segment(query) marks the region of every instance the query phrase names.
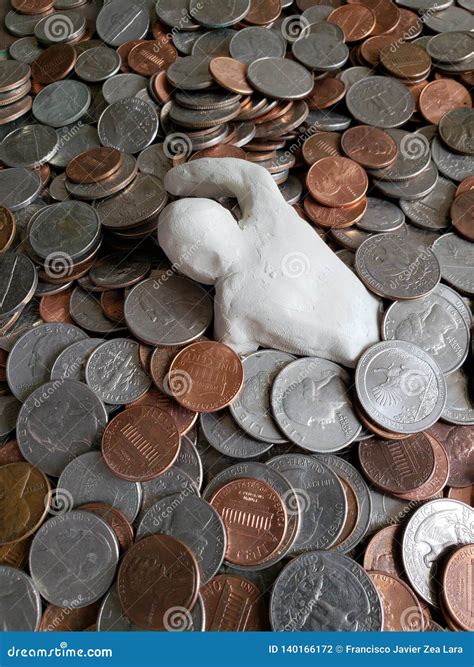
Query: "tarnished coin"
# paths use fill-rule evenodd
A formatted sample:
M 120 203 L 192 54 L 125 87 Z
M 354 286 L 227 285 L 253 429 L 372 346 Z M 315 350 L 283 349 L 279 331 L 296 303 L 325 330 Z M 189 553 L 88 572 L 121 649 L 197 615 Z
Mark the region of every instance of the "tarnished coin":
M 38 172 L 23 168 L 8 168 L 0 171 L 0 205 L 14 212 L 18 210 L 26 207 L 34 201 L 38 196 L 43 186 L 41 178 Z
M 445 421 L 454 424 L 467 424 L 474 425 L 474 400 L 471 396 L 468 369 L 460 368 L 449 376 L 446 380 L 447 384 L 447 398 L 446 405 L 441 417 Z
M 90 502 L 102 502 L 118 508 L 126 515 L 129 521 L 133 521 L 136 517 L 140 508 L 142 499 L 142 489 L 140 484 L 123 480 L 112 474 L 106 465 L 100 453 L 95 451 L 83 454 L 72 461 L 66 467 L 59 478 L 56 493 L 56 502 L 61 501 L 68 508 L 80 506 Z
M 447 562 L 444 570 L 443 579 L 443 598 L 449 612 L 454 619 L 464 630 L 473 632 L 474 626 L 474 616 L 471 603 L 470 574 L 472 570 L 474 557 L 474 545 L 470 544 L 456 550 L 451 556 Z
M 43 522 L 48 512 L 48 504 L 47 500 L 51 487 L 49 481 L 42 472 L 28 463 L 19 461 L 0 466 L 0 482 L 2 514 L 2 521 L 0 529 L 0 544 L 5 545 L 24 540 L 35 532 Z
M 447 148 L 436 135 L 431 144 L 432 158 L 440 172 L 446 177 L 458 182 L 472 175 L 472 171 L 474 167 L 474 160 L 472 156 L 466 155 L 462 155 L 454 153 Z
M 0 607 L 0 624 L 4 631 L 15 631 L 30 632 L 38 630 L 41 618 L 41 597 L 31 578 L 21 570 L 4 564 L 0 564 L 0 582 L 2 593 L 2 601 Z
M 0 267 L 0 318 L 3 320 L 7 319 L 29 302 L 33 296 L 36 289 L 38 280 L 36 268 L 28 257 L 23 254 L 10 252 L 2 256 Z
M 272 412 L 279 427 L 289 440 L 309 451 L 318 452 L 332 452 L 343 448 L 355 439 L 361 430 L 361 425 L 354 412 L 349 396 L 350 377 L 343 368 L 332 362 L 314 357 L 310 357 L 294 361 L 281 370 L 273 382 L 271 397 Z
M 65 608 L 50 604 L 45 609 L 42 616 L 39 631 L 43 632 L 66 631 L 77 632 L 86 630 L 95 623 L 100 604 L 97 602 L 82 608 Z
M 88 331 L 98 334 L 105 334 L 117 331 L 125 328 L 124 322 L 115 323 L 109 320 L 104 314 L 99 300 L 94 294 L 87 291 L 78 286 L 72 292 L 69 304 L 69 311 L 72 318 L 77 324 Z
M 149 279 L 142 282 L 132 289 L 125 301 L 125 318 L 130 331 L 140 340 L 152 345 L 163 345 L 168 346 L 188 343 L 200 337 L 205 331 L 211 322 L 213 311 L 212 301 L 203 289 L 198 284 L 183 277 L 172 274 L 164 280 Z
M 383 622 L 383 611 L 378 593 L 368 574 L 356 562 L 344 555 L 332 552 L 316 551 L 308 554 L 304 554 L 293 560 L 285 567 L 277 578 L 272 590 L 270 608 L 270 617 L 273 631 L 381 631 Z
M 448 484 L 450 487 L 461 488 L 474 484 L 474 429 L 469 426 L 458 426 L 446 424 L 439 422 L 428 430 L 442 445 L 448 455 L 449 461 L 449 471 Z
M 441 275 L 444 280 L 453 287 L 463 293 L 474 294 L 474 244 L 467 241 L 452 233 L 448 233 L 443 235 L 433 243 L 432 250 L 439 262 L 441 269 Z
M 301 513 L 301 526 L 297 537 L 291 550 L 292 554 L 319 549 L 327 549 L 333 545 L 341 533 L 347 513 L 347 506 L 343 487 L 341 482 L 334 472 L 315 457 L 296 454 L 284 454 L 268 460 L 267 465 L 281 474 L 288 480 L 294 490 Z
M 124 73 L 115 75 L 106 80 L 102 86 L 102 93 L 105 100 L 108 104 L 112 104 L 126 98 L 133 98 L 141 91 L 146 90 L 148 85 L 148 78 L 135 73 Z
M 98 131 L 101 142 L 105 146 L 112 147 L 125 153 L 136 154 L 151 144 L 155 138 L 159 127 L 158 115 L 150 103 L 141 100 L 136 97 L 122 99 L 110 105 L 102 114 L 98 122 Z M 122 0 L 113 0 L 118 3 Z
M 225 57 L 229 56 L 229 46 L 232 39 L 236 34 L 236 30 L 225 28 L 201 32 L 188 33 L 188 35 L 193 34 L 197 36 L 192 45 L 191 54 L 200 56 Z
M 87 337 L 83 331 L 73 325 L 61 323 L 48 323 L 34 328 L 23 334 L 15 343 L 8 357 L 7 364 L 7 379 L 11 391 L 19 400 L 24 401 L 33 390 L 49 381 L 52 367 L 60 353 L 72 344 Z
M 374 570 L 385 573 L 397 578 L 404 577 L 404 572 L 401 557 L 401 529 L 397 524 L 387 526 L 376 533 L 374 535 L 366 546 L 363 563 L 364 569 L 369 571 Z
M 219 452 L 224 455 L 237 459 L 244 459 L 257 457 L 269 450 L 274 445 L 271 443 L 267 443 L 254 439 L 238 426 L 227 409 L 221 412 L 213 413 L 202 413 L 200 417 L 200 422 L 203 433 L 207 441 Z M 236 400 L 241 400 L 240 397 Z
M 252 87 L 249 84 L 246 77 L 247 73 L 247 65 L 231 58 L 223 56 L 218 56 L 211 59 L 209 63 L 209 71 L 217 83 L 225 89 L 235 93 L 246 95 L 252 94 L 254 92 Z
M 138 350 L 139 346 L 137 342 L 124 338 L 117 338 L 104 343 L 95 349 L 88 358 L 85 371 L 86 381 L 89 386 L 106 404 L 118 404 L 129 403 L 137 399 L 146 392 L 151 385 L 151 381 L 140 365 Z
M 359 360 L 355 375 L 356 392 L 364 410 L 377 424 L 391 431 L 408 434 L 422 431 L 431 426 L 439 419 L 446 402 L 446 381 L 436 362 L 426 352 L 411 343 L 403 341 L 390 341 L 376 344 L 363 354 Z
M 118 561 L 119 552 L 117 540 L 113 531 L 102 519 L 88 512 L 80 511 L 71 511 L 54 517 L 45 523 L 36 534 L 31 545 L 29 561 L 30 570 L 33 581 L 44 598 L 56 606 L 78 608 L 86 606 L 98 600 L 108 589 L 113 580 Z
M 149 27 L 149 15 L 145 8 L 134 2 L 130 2 L 127 0 L 114 0 L 105 3 L 97 15 L 96 28 L 100 37 L 106 44 L 116 47 L 130 40 L 141 39 L 145 37 Z
M 381 599 L 384 613 L 384 618 L 383 631 L 419 631 L 424 629 L 423 613 L 416 596 L 410 588 L 400 579 L 383 572 L 369 571 L 369 575 L 376 587 Z
M 453 547 L 474 542 L 474 510 L 463 503 L 449 499 L 438 499 L 426 503 L 418 508 L 408 522 L 403 537 L 403 559 L 407 576 L 416 593 L 430 604 L 437 604 L 436 574 L 443 559 Z
M 433 292 L 426 296 L 415 300 L 394 302 L 385 313 L 382 326 L 382 335 L 385 340 L 403 340 L 413 343 L 427 352 L 433 357 L 444 374 L 452 373 L 462 365 L 468 354 L 470 337 L 469 326 L 457 308 L 437 292 L 436 287 Z
M 57 380 L 42 385 L 30 394 L 23 405 L 18 417 L 17 436 L 19 446 L 25 459 L 47 474 L 55 477 L 59 476 L 67 464 L 77 456 L 86 452 L 98 444 L 107 422 L 107 414 L 103 404 L 87 386 L 73 380 Z
M 89 88 L 82 82 L 71 80 L 63 80 L 51 84 L 42 89 L 36 96 L 33 103 L 32 111 L 35 118 L 38 122 L 51 127 L 57 128 L 74 123 L 80 119 L 87 111 L 91 102 L 91 94 Z
M 189 91 L 200 90 L 212 87 L 213 81 L 212 76 L 209 70 L 209 56 L 193 55 L 179 58 L 171 64 L 167 71 L 167 79 L 171 85 L 181 90 L 185 90 Z
M 142 261 L 119 254 L 109 255 L 96 262 L 89 273 L 89 277 L 96 286 L 107 289 L 112 289 L 129 287 L 144 279 L 151 269 L 151 263 L 147 261 Z
M 214 578 L 202 587 L 201 591 L 205 612 L 206 619 L 205 630 L 210 631 L 260 631 L 268 629 L 268 614 L 261 590 L 246 578 L 240 576 L 225 574 L 221 574 Z M 232 604 L 233 600 L 237 604 Z
M 378 76 L 371 76 L 354 83 L 348 91 L 346 97 L 347 106 L 352 116 L 358 121 L 365 124 L 383 128 L 390 128 L 399 127 L 409 120 L 415 109 L 413 97 L 407 88 L 401 83 L 393 78 Z
M 247 77 L 250 84 L 259 92 L 272 98 L 283 99 L 300 99 L 305 97 L 311 92 L 313 85 L 313 79 L 309 71 L 301 64 L 286 58 L 265 57 L 252 62 L 248 68 Z
M 270 403 L 270 392 L 274 380 L 282 368 L 294 360 L 294 356 L 287 353 L 274 350 L 263 350 L 251 354 L 245 357 L 242 362 L 244 371 L 244 383 L 240 395 L 231 403 L 230 410 L 232 415 L 240 427 L 251 436 L 257 440 L 269 443 L 284 443 L 286 439 L 276 425 L 272 417 Z
M 34 168 L 50 160 L 54 155 L 58 149 L 58 137 L 55 130 L 41 125 L 26 125 L 21 128 L 14 130 L 4 138 L 0 145 L 0 158 L 5 165 L 11 167 L 29 167 Z
M 198 497 L 176 494 L 166 497 L 156 503 L 148 510 L 139 523 L 137 531 L 137 541 L 151 534 L 160 533 L 171 535 L 177 538 L 187 545 L 196 556 L 200 569 L 202 582 L 206 583 L 217 573 L 223 561 L 227 540 L 223 522 L 218 513 L 210 504 Z

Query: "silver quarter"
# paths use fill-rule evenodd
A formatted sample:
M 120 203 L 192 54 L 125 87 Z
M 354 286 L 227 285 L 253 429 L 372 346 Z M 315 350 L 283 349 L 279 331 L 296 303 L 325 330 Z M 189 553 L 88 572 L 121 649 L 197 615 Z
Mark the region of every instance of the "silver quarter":
M 461 238 L 455 234 L 449 233 L 442 236 L 433 244 L 432 249 L 440 264 L 442 278 L 453 287 L 463 293 L 468 294 L 474 294 L 474 244 Z
M 177 494 L 186 497 L 191 495 L 199 497 L 199 491 L 197 486 L 191 478 L 181 469 L 174 465 L 156 479 L 142 483 L 143 495 L 143 501 L 139 518 L 140 521 L 149 509 L 156 503 L 164 498 Z
M 445 408 L 441 416 L 442 420 L 452 424 L 461 425 L 474 425 L 474 400 L 471 395 L 468 377 L 468 368 L 464 369 L 459 369 L 447 378 L 447 399 Z
M 264 57 L 271 57 L 284 58 L 286 53 L 286 44 L 282 35 L 278 33 L 259 26 L 252 26 L 239 31 L 235 33 L 229 45 L 229 49 L 231 57 L 244 63 L 249 65 L 254 61 Z
M 361 123 L 383 128 L 395 128 L 404 124 L 412 115 L 415 109 L 414 99 L 408 89 L 401 83 L 394 78 L 381 76 L 372 76 L 361 80 L 352 85 L 346 94 L 346 102 L 349 111 L 354 118 Z
M 122 74 L 117 74 L 104 81 L 102 88 L 102 93 L 106 102 L 110 105 L 126 98 L 134 98 L 140 91 L 148 89 L 148 78 L 135 73 L 124 73 Z
M 311 74 L 304 66 L 299 63 L 286 58 L 265 57 L 251 63 L 248 69 L 247 76 L 251 86 L 259 92 L 272 98 L 281 99 L 300 99 L 305 97 L 311 92 L 313 85 L 313 78 Z
M 88 110 L 91 100 L 91 94 L 89 88 L 82 82 L 71 80 L 64 80 L 52 83 L 43 88 L 36 96 L 33 103 L 32 111 L 35 118 L 38 122 L 51 127 L 57 128 L 74 123 L 80 119 Z
M 449 226 L 450 222 L 450 209 L 455 195 L 456 187 L 452 182 L 444 178 L 438 178 L 435 189 L 427 196 L 414 201 L 410 201 L 400 200 L 400 206 L 403 211 L 412 222 L 422 228 L 427 229 L 443 230 Z

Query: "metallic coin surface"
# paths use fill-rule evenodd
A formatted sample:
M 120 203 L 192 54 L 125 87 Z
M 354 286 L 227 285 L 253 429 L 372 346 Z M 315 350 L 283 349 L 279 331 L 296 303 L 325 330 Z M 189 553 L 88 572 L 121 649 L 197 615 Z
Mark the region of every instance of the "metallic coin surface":
M 132 546 L 134 539 L 134 531 L 132 525 L 124 514 L 118 509 L 107 504 L 98 502 L 91 502 L 80 506 L 77 509 L 90 512 L 101 518 L 111 527 L 115 534 L 121 551 L 125 551 Z
M 406 87 L 395 79 L 381 76 L 371 76 L 356 82 L 349 90 L 346 96 L 347 107 L 352 116 L 361 123 L 382 128 L 392 128 L 401 126 L 410 118 L 414 110 L 414 100 Z
M 96 334 L 105 334 L 117 331 L 121 328 L 125 328 L 123 322 L 118 324 L 110 321 L 104 314 L 101 307 L 99 299 L 94 294 L 87 291 L 78 286 L 72 292 L 69 303 L 69 311 L 72 318 L 80 327 Z
M 283 36 L 276 32 L 266 30 L 265 28 L 257 26 L 252 26 L 236 32 L 229 45 L 229 49 L 231 57 L 243 63 L 249 65 L 255 60 L 265 57 L 271 57 L 284 58 L 286 51 L 286 45 Z
M 142 485 L 143 493 L 143 501 L 140 514 L 140 520 L 153 505 L 164 498 L 176 494 L 180 494 L 185 497 L 192 495 L 199 496 L 199 488 L 193 479 L 185 472 L 176 465 L 174 465 L 157 478 L 143 483 Z
M 363 562 L 364 569 L 368 571 L 376 570 L 398 578 L 405 576 L 401 559 L 401 540 L 402 534 L 399 525 L 389 525 L 375 533 L 367 545 L 365 550 Z
M 200 422 L 203 433 L 207 441 L 219 452 L 224 455 L 237 459 L 255 458 L 266 452 L 273 446 L 272 443 L 267 443 L 254 439 L 237 425 L 229 411 L 226 409 L 215 413 L 202 413 L 200 416 Z
M 312 76 L 308 70 L 301 64 L 288 59 L 271 57 L 266 57 L 252 62 L 247 71 L 247 77 L 250 84 L 259 92 L 270 97 L 280 99 L 300 99 L 305 97 L 310 93 L 313 86 Z
M 118 542 L 112 529 L 100 518 L 88 512 L 72 511 L 54 517 L 45 523 L 36 534 L 31 545 L 29 561 L 31 576 L 41 595 L 52 604 L 63 607 L 84 607 L 98 600 L 108 589 L 114 577 L 119 555 Z M 84 550 L 88 558 L 83 558 Z
M 405 217 L 403 211 L 393 203 L 386 200 L 375 197 L 367 197 L 367 207 L 366 211 L 360 220 L 356 221 L 357 227 L 367 232 L 379 233 L 380 232 L 390 232 L 399 230 L 404 225 Z
M 112 0 L 111 2 L 107 2 L 98 13 L 96 26 L 98 34 L 103 41 L 110 46 L 119 46 L 130 40 L 143 38 L 147 33 L 149 26 L 149 16 L 146 10 L 137 3 L 131 3 L 124 0 Z
M 20 309 L 32 298 L 37 286 L 38 279 L 36 270 L 33 264 L 29 258 L 22 254 L 11 252 L 2 257 L 0 267 L 0 293 L 1 297 L 0 306 L 0 318 L 3 320 L 7 319 Z
M 99 602 L 79 608 L 65 608 L 50 604 L 46 607 L 41 618 L 41 622 L 38 630 L 44 632 L 65 631 L 77 632 L 87 630 L 88 627 L 95 623 L 99 607 Z
M 258 631 L 267 630 L 268 620 L 267 610 L 260 590 L 249 579 L 239 576 L 226 574 L 222 574 L 215 577 L 202 587 L 201 591 L 206 617 L 206 630 L 227 632 L 234 631 Z
M 474 294 L 474 267 L 473 269 L 474 248 L 473 244 L 451 233 L 447 233 L 440 237 L 433 245 L 433 252 L 436 256 L 440 265 L 442 278 L 453 287 L 464 293 L 470 294 Z
M 422 611 L 416 596 L 413 592 L 402 580 L 383 572 L 370 571 L 369 575 L 376 587 L 381 599 L 384 613 L 383 631 L 419 631 L 424 629 L 424 623 Z
M 445 408 L 442 414 L 442 419 L 447 422 L 453 424 L 467 424 L 474 425 L 474 403 L 470 389 L 470 381 L 468 373 L 468 369 L 461 368 L 456 371 L 446 378 L 447 388 L 447 399 Z
M 155 138 L 159 127 L 159 120 L 155 110 L 148 102 L 135 98 L 125 98 L 111 104 L 102 114 L 98 123 L 98 132 L 102 144 L 130 154 L 136 154 L 151 144 Z
M 308 172 L 306 180 L 307 186 L 312 196 L 321 204 L 328 206 L 348 206 L 356 203 L 364 196 L 368 186 L 367 174 L 361 166 L 352 160 L 342 157 L 324 157 L 313 164 Z
M 474 617 L 471 603 L 470 578 L 470 573 L 472 570 L 474 555 L 474 545 L 470 544 L 460 548 L 455 551 L 446 564 L 443 575 L 443 594 L 446 605 L 449 612 L 457 624 L 467 631 L 472 631 L 474 627 Z
M 51 369 L 51 381 L 66 380 L 74 380 L 80 382 L 85 382 L 85 367 L 88 357 L 94 349 L 105 341 L 100 338 L 87 338 L 69 346 L 62 352 L 58 356 Z
M 0 622 L 4 631 L 38 631 L 41 618 L 41 599 L 38 590 L 29 576 L 17 568 L 2 564 L 0 564 L 0 578 L 2 593 L 2 605 L 0 609 Z
M 35 98 L 32 109 L 35 119 L 39 122 L 50 127 L 57 128 L 76 122 L 84 115 L 89 107 L 91 100 L 91 94 L 89 89 L 84 83 L 71 80 L 65 80 L 52 83 L 42 89 Z
M 470 426 L 452 425 L 438 422 L 428 430 L 441 444 L 448 455 L 449 463 L 449 471 L 448 484 L 450 487 L 461 488 L 474 484 L 474 429 Z

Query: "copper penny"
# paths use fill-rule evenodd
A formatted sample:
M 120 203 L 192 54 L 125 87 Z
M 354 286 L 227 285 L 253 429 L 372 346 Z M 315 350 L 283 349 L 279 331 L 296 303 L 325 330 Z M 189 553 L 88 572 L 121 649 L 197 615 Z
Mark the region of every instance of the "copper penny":
M 379 572 L 369 571 L 368 573 L 380 596 L 384 613 L 383 631 L 419 631 L 423 630 L 424 622 L 422 611 L 415 593 L 400 579 L 392 576 L 383 572 Z
M 227 57 L 215 57 L 209 63 L 209 70 L 212 76 L 219 85 L 226 89 L 239 94 L 249 95 L 254 92 L 248 83 L 246 78 L 247 70 L 247 65 L 231 58 Z
M 48 84 L 65 78 L 74 68 L 77 57 L 75 49 L 70 44 L 55 44 L 48 47 L 31 65 L 32 76 L 35 81 L 41 84 Z
M 121 59 L 121 63 L 120 72 L 127 73 L 131 72 L 131 68 L 129 66 L 127 61 L 130 51 L 137 45 L 141 43 L 146 40 L 137 39 L 139 40 L 132 40 L 128 41 L 121 45 L 117 48 L 117 52 Z
M 167 78 L 166 71 L 161 71 L 151 77 L 150 83 L 152 91 L 161 104 L 165 104 L 172 100 L 172 88 L 169 83 Z
M 474 544 L 468 544 L 456 550 L 447 561 L 444 571 L 443 578 L 443 595 L 445 604 L 450 615 L 456 624 L 466 631 L 474 632 L 474 587 L 473 583 L 474 561 Z
M 375 127 L 361 125 L 350 128 L 343 133 L 341 140 L 341 147 L 348 157 L 361 165 L 365 168 L 374 169 L 378 169 L 390 166 L 396 159 L 398 152 L 397 144 L 393 138 L 385 131 Z
M 341 80 L 331 77 L 327 77 L 323 79 L 315 81 L 313 89 L 307 98 L 305 99 L 310 109 L 325 109 L 335 104 L 343 98 L 345 94 L 345 85 Z
M 368 203 L 365 197 L 352 206 L 344 207 L 332 207 L 321 205 L 309 196 L 304 199 L 304 209 L 310 219 L 316 224 L 324 228 L 333 229 L 343 229 L 351 226 L 360 220 L 366 212 Z
M 363 561 L 363 568 L 369 571 L 374 570 L 386 573 L 397 578 L 404 577 L 404 570 L 401 557 L 401 546 L 402 534 L 399 525 L 391 525 L 383 528 L 376 533 L 370 540 L 366 548 Z
M 144 76 L 151 76 L 161 70 L 167 70 L 171 64 L 175 62 L 178 56 L 176 49 L 171 42 L 160 40 L 151 41 L 147 40 L 135 45 L 129 52 L 127 60 L 129 67 L 135 72 Z
M 464 487 L 474 483 L 474 426 L 455 426 L 437 422 L 434 426 L 429 429 L 428 433 L 432 434 L 443 446 L 448 455 L 450 471 L 447 484 L 452 487 Z
M 49 481 L 40 470 L 25 462 L 15 462 L 0 467 L 0 515 L 3 519 L 0 523 L 0 545 L 10 544 L 28 537 L 38 529 L 48 513 L 48 503 L 44 501 L 48 497 L 51 487 Z
M 78 509 L 90 512 L 103 519 L 113 530 L 117 538 L 120 547 L 123 552 L 127 551 L 132 545 L 134 541 L 134 533 L 133 528 L 126 516 L 119 509 L 105 503 L 95 502 L 90 502 L 79 507 Z
M 421 93 L 419 99 L 420 111 L 427 122 L 433 124 L 438 124 L 444 114 L 451 110 L 464 107 L 471 108 L 472 104 L 470 93 L 463 85 L 453 80 L 444 78 L 436 81 L 433 81 L 426 86 Z
M 31 539 L 26 539 L 4 546 L 0 546 L 0 564 L 5 565 L 9 565 L 19 569 L 23 569 L 27 563 L 28 559 L 31 542 Z
M 123 479 L 138 482 L 154 479 L 171 467 L 178 455 L 180 446 L 180 435 L 175 422 L 170 414 L 156 407 L 141 406 L 128 408 L 113 418 L 106 427 L 102 439 L 102 453 L 106 464 L 115 475 Z
M 397 6 L 390 0 L 348 0 L 348 4 L 361 4 L 371 9 L 375 16 L 375 25 L 372 31 L 373 36 L 392 32 L 397 26 L 400 21 L 400 12 Z
M 159 390 L 169 395 L 171 394 L 168 384 L 168 374 L 172 360 L 183 348 L 182 346 L 173 346 L 163 347 L 157 346 L 153 352 L 150 361 L 150 374 L 154 383 Z
M 11 5 L 13 9 L 23 14 L 33 15 L 40 14 L 47 12 L 52 9 L 54 4 L 54 0 L 11 0 Z
M 250 0 L 250 8 L 245 17 L 245 22 L 249 24 L 263 26 L 273 22 L 279 17 L 282 9 L 281 0 Z
M 368 185 L 368 180 L 366 172 L 359 164 L 345 157 L 327 157 L 319 160 L 310 167 L 306 179 L 307 187 L 314 199 L 325 206 L 348 206 L 356 203 L 365 195 Z
M 187 546 L 172 536 L 161 534 L 155 534 L 141 540 L 129 549 L 123 558 L 119 568 L 117 584 L 120 603 L 127 617 L 136 625 L 146 630 L 163 630 L 169 628 L 170 616 L 178 606 L 188 611 L 192 609 L 197 599 L 200 583 L 199 566 L 195 556 Z
M 49 604 L 44 611 L 40 622 L 39 631 L 46 632 L 50 632 L 59 631 L 63 632 L 68 631 L 82 631 L 96 621 L 101 602 L 99 601 L 84 607 L 78 607 L 64 608 Z
M 432 445 L 435 458 L 435 467 L 433 475 L 430 479 L 414 491 L 407 493 L 397 494 L 397 496 L 406 500 L 420 501 L 429 499 L 437 495 L 446 485 L 449 474 L 449 462 L 447 454 L 443 447 L 437 439 L 427 433 L 426 434 Z
M 239 356 L 229 347 L 221 343 L 212 341 L 201 341 L 189 345 L 183 349 L 176 355 L 171 363 L 168 375 L 168 384 L 171 393 L 182 406 L 197 412 L 213 412 L 224 408 L 233 401 L 241 389 L 243 382 L 243 367 Z
M 213 158 L 211 157 L 220 158 L 229 157 L 233 158 L 247 160 L 247 153 L 241 148 L 220 144 L 218 145 L 197 151 L 190 159 L 189 161 L 204 158 Z
M 341 533 L 336 542 L 331 546 L 334 548 L 346 541 L 351 536 L 357 525 L 359 514 L 359 504 L 355 493 L 351 485 L 346 480 L 339 478 L 340 481 L 344 489 L 346 499 L 347 511 L 346 519 Z
M 380 60 L 384 68 L 391 74 L 396 77 L 403 79 L 415 79 L 428 74 L 431 67 L 431 58 L 423 47 L 407 42 L 403 42 L 395 48 L 388 46 L 383 47 L 380 53 Z
M 187 409 L 182 406 L 174 399 L 163 393 L 157 387 L 152 386 L 144 395 L 129 405 L 132 407 L 137 406 L 144 406 L 157 407 L 169 414 L 175 422 L 180 435 L 184 435 L 190 430 L 197 420 L 198 413 Z
M 408 39 L 413 40 L 421 34 L 423 27 L 423 22 L 417 14 L 410 10 L 399 6 L 400 19 L 394 30 L 390 31 L 390 37 L 397 41 L 401 39 L 404 40 Z
M 151 359 L 154 349 L 152 346 L 143 343 L 139 343 L 139 360 L 142 367 L 145 372 L 150 376 Z
M 124 321 L 124 307 L 125 295 L 123 289 L 112 289 L 110 290 L 106 290 L 101 293 L 100 300 L 100 304 L 105 316 L 109 319 L 114 322 L 120 323 Z
M 396 40 L 396 38 L 390 34 L 388 35 L 384 34 L 370 37 L 361 44 L 360 49 L 360 54 L 363 59 L 368 65 L 375 66 L 379 64 L 381 51 L 385 46 L 393 44 Z
M 474 508 L 474 484 L 469 486 L 456 488 L 452 487 L 448 489 L 447 497 L 453 499 L 458 500 Z
M 451 214 L 452 222 L 457 232 L 470 241 L 474 241 L 474 190 L 469 190 L 456 197 L 451 206 Z
M 78 155 L 69 161 L 66 170 L 67 178 L 77 183 L 90 184 L 102 181 L 113 175 L 121 166 L 123 162 L 123 156 L 118 150 L 108 147 L 101 147 L 88 150 Z
M 456 192 L 455 193 L 455 197 L 457 197 L 465 192 L 472 190 L 474 190 L 474 175 L 468 177 L 461 182 L 457 188 Z
M 12 214 L 10 210 L 4 207 L 0 206 L 0 255 L 6 252 L 11 246 L 15 237 L 16 231 L 16 223 L 14 215 Z
M 17 443 L 16 439 L 13 439 L 0 446 L 0 466 L 6 465 L 10 463 L 21 462 L 25 462 L 25 459 L 21 453 Z
M 374 12 L 368 7 L 362 4 L 348 4 L 335 8 L 328 17 L 327 21 L 334 23 L 340 27 L 344 34 L 345 41 L 349 42 L 358 41 L 368 37 L 374 29 L 376 22 L 376 18 Z
M 206 631 L 240 632 L 247 631 L 263 631 L 268 629 L 268 614 L 262 593 L 251 581 L 239 576 L 223 574 L 213 578 L 202 587 L 200 593 L 204 604 L 206 624 Z
M 302 154 L 305 161 L 310 166 L 324 157 L 341 157 L 342 155 L 340 142 L 341 136 L 338 132 L 317 132 L 307 139 L 304 143 L 302 149 Z
M 432 442 L 428 435 L 422 432 L 413 435 L 397 442 L 393 442 L 375 438 L 368 441 L 359 443 L 358 454 L 363 472 L 370 481 L 385 492 L 392 493 L 405 493 L 416 490 L 431 479 L 434 473 L 435 465 L 435 457 Z
M 276 552 L 284 539 L 287 526 L 287 517 L 284 502 L 272 487 L 258 479 L 242 478 L 227 483 L 214 493 L 209 502 L 220 515 L 224 523 L 227 536 L 227 546 L 225 554 L 226 561 L 233 564 L 248 567 L 258 565 L 265 561 Z
M 69 305 L 72 292 L 70 288 L 57 294 L 41 296 L 39 308 L 40 315 L 44 322 L 54 322 L 73 323 L 70 313 Z

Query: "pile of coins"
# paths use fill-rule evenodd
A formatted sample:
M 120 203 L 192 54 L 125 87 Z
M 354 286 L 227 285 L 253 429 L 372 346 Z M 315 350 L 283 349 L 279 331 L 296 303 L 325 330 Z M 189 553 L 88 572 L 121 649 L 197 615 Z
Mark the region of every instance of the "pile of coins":
M 474 82 L 474 8 L 471 0 L 359 0 L 220 0 L 14 0 L 1 3 L 0 131 L 0 622 L 8 630 L 321 631 L 407 631 L 474 630 L 471 571 L 474 555 L 474 425 L 472 317 L 474 286 L 474 114 L 470 90 Z M 353 370 L 327 360 L 263 348 L 242 357 L 212 336 L 213 290 L 181 275 L 160 250 L 156 234 L 160 213 L 169 200 L 163 178 L 173 166 L 201 158 L 230 157 L 256 163 L 271 174 L 284 198 L 380 301 L 381 341 L 364 352 Z M 217 200 L 239 220 L 240 203 L 225 193 Z

